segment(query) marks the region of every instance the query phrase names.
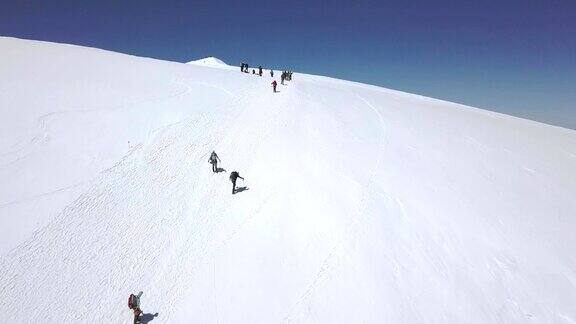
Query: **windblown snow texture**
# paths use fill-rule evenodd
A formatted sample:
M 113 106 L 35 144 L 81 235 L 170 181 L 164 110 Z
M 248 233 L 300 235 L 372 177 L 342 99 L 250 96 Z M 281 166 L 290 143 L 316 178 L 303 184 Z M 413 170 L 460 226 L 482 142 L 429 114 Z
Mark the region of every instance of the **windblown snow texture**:
M 0 323 L 124 323 L 132 319 L 126 301 L 130 293 L 142 291 L 141 309 L 153 323 L 441 323 L 574 323 L 576 319 L 576 132 L 535 122 L 373 86 L 299 73 L 273 94 L 269 78 L 240 73 L 238 69 L 212 68 L 213 64 L 179 64 L 66 45 L 0 37 Z M 238 170 L 249 189 L 232 196 L 228 173 Z M 214 149 L 227 172 L 213 174 L 207 159 Z

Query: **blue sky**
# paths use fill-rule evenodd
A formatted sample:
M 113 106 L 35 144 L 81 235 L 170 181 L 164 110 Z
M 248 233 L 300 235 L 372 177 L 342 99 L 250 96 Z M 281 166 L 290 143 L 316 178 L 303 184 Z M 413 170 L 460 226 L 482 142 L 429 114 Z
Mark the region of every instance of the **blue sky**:
M 253 63 L 368 83 L 447 100 L 576 129 L 576 0 L 521 1 L 511 0 L 489 1 L 444 0 L 430 1 L 228 1 L 36 1 L 17 0 L 9 2 L 3 1 L 0 12 L 0 35 L 92 46 L 125 53 L 183 62 L 210 55 L 218 57 L 232 65 L 244 60 Z

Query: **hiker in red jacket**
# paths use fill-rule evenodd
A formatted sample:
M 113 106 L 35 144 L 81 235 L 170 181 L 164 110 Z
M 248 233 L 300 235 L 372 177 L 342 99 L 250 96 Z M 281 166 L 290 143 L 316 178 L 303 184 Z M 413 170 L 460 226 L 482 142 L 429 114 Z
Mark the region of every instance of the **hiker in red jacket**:
M 273 92 L 276 92 L 277 83 L 275 80 L 271 83 L 273 87 Z
M 140 308 L 140 297 L 142 296 L 143 292 L 139 292 L 139 294 L 137 295 L 131 294 L 129 297 L 128 304 L 129 308 L 133 311 L 134 317 L 134 322 L 132 323 L 136 324 L 142 312 Z

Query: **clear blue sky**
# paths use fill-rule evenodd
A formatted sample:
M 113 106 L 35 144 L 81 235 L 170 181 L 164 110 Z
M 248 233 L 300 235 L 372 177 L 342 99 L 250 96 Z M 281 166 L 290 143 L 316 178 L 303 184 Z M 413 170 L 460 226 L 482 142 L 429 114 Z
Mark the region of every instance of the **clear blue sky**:
M 291 68 L 297 71 L 330 76 L 373 84 L 457 102 L 576 129 L 576 1 L 570 0 L 430 1 L 399 0 L 395 1 L 210 1 L 38 1 L 14 0 L 2 2 L 0 8 L 0 35 L 85 45 L 126 53 L 182 62 L 211 55 L 235 65 L 244 59 L 252 64 Z

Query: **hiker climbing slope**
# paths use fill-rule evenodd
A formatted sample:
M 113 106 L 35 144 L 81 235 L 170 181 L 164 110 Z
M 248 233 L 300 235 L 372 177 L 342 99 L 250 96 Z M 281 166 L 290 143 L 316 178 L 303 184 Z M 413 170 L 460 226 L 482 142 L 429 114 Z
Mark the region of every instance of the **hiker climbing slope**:
M 218 172 L 217 163 L 220 162 L 221 162 L 217 154 L 216 154 L 214 150 L 211 154 L 209 159 L 208 162 L 212 164 L 212 170 L 214 173 Z
M 239 178 L 243 180 L 245 179 L 241 177 L 237 171 L 232 171 L 230 175 L 230 179 L 232 183 L 233 188 L 232 189 L 232 194 L 235 194 L 236 192 L 236 182 L 238 178 Z
M 128 301 L 128 306 L 133 312 L 134 318 L 133 323 L 136 324 L 138 321 L 139 317 L 142 312 L 140 308 L 140 297 L 142 296 L 143 292 L 141 291 L 137 294 L 139 295 L 130 294 Z

